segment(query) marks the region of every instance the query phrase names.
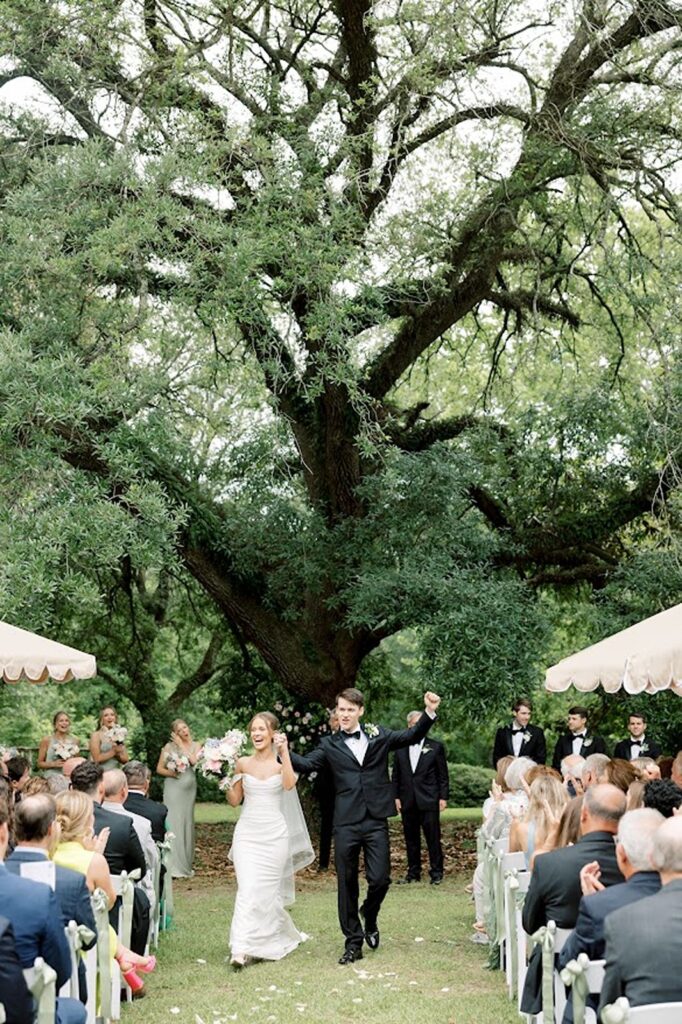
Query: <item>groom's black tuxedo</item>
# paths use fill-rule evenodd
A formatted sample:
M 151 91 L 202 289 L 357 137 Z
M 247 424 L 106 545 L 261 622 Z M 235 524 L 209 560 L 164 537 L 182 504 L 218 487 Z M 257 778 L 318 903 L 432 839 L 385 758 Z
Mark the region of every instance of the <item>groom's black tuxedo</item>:
M 391 751 L 418 742 L 426 735 L 434 720 L 424 712 L 416 725 L 406 730 L 395 731 L 379 727 L 376 735 L 369 736 L 363 763 L 359 762 L 341 731 L 323 738 L 316 749 L 304 756 L 291 752 L 291 760 L 295 771 L 303 773 L 317 771 L 328 766 L 332 773 L 336 792 L 334 815 L 335 861 L 338 879 L 338 907 L 340 924 L 346 939 L 346 949 L 361 950 L 365 931 L 360 923 L 358 907 L 359 889 L 358 876 L 360 851 L 364 850 L 366 874 L 369 888 L 363 909 L 368 932 L 376 930 L 376 920 L 381 904 L 390 884 L 390 854 L 387 818 L 396 814 L 394 795 L 388 773 L 388 756 Z
M 529 739 L 523 741 L 518 756 L 529 757 L 538 764 L 545 764 L 546 758 L 546 744 L 543 730 L 536 726 L 529 724 L 522 731 L 528 735 Z M 513 731 L 512 725 L 508 725 L 498 729 L 495 736 L 492 759 L 493 767 L 496 768 L 498 761 L 505 756 L 515 756 L 512 737 Z
M 631 760 L 633 755 L 631 749 L 635 744 L 641 747 L 641 743 L 645 744 L 646 749 L 640 752 L 637 756 L 648 757 L 655 759 L 659 757 L 661 753 L 661 749 L 655 741 L 648 738 L 644 737 L 639 741 L 634 741 L 630 737 L 617 743 L 614 749 L 614 758 L 619 758 L 627 760 Z

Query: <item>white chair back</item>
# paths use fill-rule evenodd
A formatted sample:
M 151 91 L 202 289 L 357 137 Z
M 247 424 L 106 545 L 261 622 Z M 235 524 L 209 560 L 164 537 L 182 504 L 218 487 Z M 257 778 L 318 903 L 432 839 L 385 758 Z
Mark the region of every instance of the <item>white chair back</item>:
M 20 875 L 33 881 L 37 881 L 49 885 L 54 892 L 56 886 L 56 879 L 55 864 L 51 861 L 47 859 L 42 859 L 37 861 L 23 862 L 20 865 Z
M 561 979 L 559 971 L 555 967 L 554 972 L 554 1020 L 560 1024 L 563 1019 L 564 1010 L 566 1005 L 566 991 L 564 983 Z M 557 928 L 555 935 L 555 945 L 554 949 L 555 955 L 559 954 L 572 932 L 572 929 L 565 929 Z
M 517 1004 L 520 1012 L 520 1005 L 526 976 L 528 955 L 527 948 L 528 937 L 523 927 L 522 918 L 523 898 L 527 892 L 530 884 L 531 872 L 523 872 L 518 875 L 519 886 L 514 908 L 514 927 L 516 935 L 517 955 Z
M 632 1024 L 679 1024 L 682 1019 L 682 1001 L 676 1001 L 629 1008 L 628 1022 Z

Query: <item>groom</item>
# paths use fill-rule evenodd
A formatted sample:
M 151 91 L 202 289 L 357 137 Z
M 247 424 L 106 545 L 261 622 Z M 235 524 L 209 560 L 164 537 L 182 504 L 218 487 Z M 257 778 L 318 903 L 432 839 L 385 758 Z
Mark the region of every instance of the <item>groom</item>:
M 336 793 L 334 816 L 335 862 L 338 880 L 338 916 L 345 939 L 345 950 L 338 963 L 346 965 L 362 958 L 363 939 L 372 950 L 379 947 L 378 913 L 390 885 L 390 854 L 387 818 L 396 813 L 393 793 L 388 774 L 389 751 L 419 742 L 427 733 L 435 717 L 441 697 L 429 692 L 424 695 L 425 711 L 415 725 L 403 731 L 394 731 L 368 724 L 362 729 L 359 722 L 364 713 L 364 696 L 358 689 L 344 689 L 336 698 L 336 707 L 339 723 L 339 731 L 322 739 L 318 747 L 306 756 L 290 753 L 294 770 L 301 773 L 319 771 L 327 766 L 333 775 Z M 363 905 L 359 909 L 359 857 L 361 849 L 364 853 L 368 891 Z

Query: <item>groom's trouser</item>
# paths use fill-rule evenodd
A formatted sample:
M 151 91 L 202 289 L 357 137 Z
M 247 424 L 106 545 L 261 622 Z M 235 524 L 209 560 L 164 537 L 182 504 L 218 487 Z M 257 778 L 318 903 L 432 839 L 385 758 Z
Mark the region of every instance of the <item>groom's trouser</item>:
M 375 930 L 378 913 L 390 885 L 390 852 L 387 820 L 366 816 L 362 821 L 349 825 L 337 826 L 334 831 L 335 863 L 338 881 L 338 912 L 340 925 L 344 935 L 346 948 L 361 949 L 364 937 L 364 930 L 360 921 L 358 909 L 359 893 L 359 861 L 360 851 L 364 851 L 365 871 L 368 884 L 368 892 L 362 907 L 368 930 Z

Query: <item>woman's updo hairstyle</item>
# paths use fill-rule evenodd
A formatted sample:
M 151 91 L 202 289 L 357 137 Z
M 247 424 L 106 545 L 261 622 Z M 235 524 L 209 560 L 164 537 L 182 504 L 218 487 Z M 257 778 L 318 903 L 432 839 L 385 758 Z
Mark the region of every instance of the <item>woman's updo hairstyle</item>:
M 60 841 L 64 842 L 73 841 L 79 841 L 90 834 L 92 830 L 93 808 L 92 799 L 83 792 L 76 790 L 67 790 L 57 795 L 56 800 L 57 813 L 56 818 L 61 827 L 61 834 Z

